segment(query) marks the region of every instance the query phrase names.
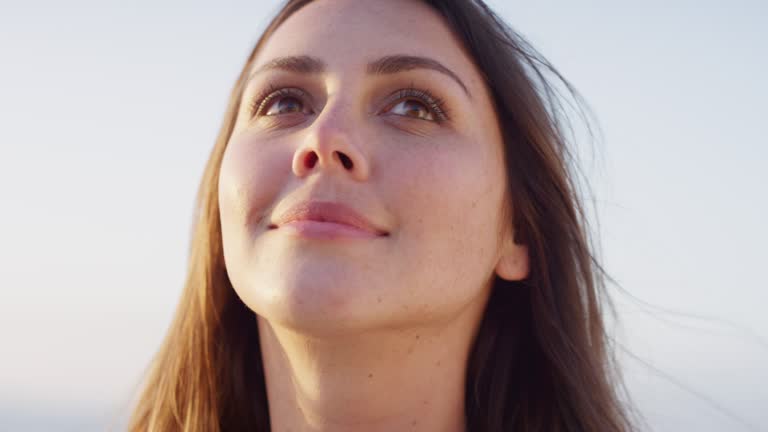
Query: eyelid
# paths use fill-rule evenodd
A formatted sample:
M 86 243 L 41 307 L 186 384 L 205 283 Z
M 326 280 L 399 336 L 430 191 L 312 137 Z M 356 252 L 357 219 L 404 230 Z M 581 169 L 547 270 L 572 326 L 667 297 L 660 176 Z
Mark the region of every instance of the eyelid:
M 427 109 L 431 111 L 435 116 L 435 120 L 420 120 L 425 121 L 432 121 L 439 124 L 450 120 L 449 110 L 443 99 L 436 96 L 428 90 L 416 87 L 412 82 L 409 87 L 399 89 L 387 96 L 384 111 L 393 108 L 398 103 L 408 100 L 417 100 L 423 103 Z M 301 99 L 306 102 L 311 102 L 311 96 L 305 91 L 299 88 L 287 86 L 282 87 L 270 82 L 267 87 L 256 95 L 253 99 L 250 105 L 249 114 L 251 118 L 262 116 L 265 110 L 274 99 L 281 96 L 293 96 Z
M 293 87 L 279 87 L 273 84 L 270 84 L 255 97 L 250 105 L 250 111 L 249 113 L 251 118 L 263 115 L 265 110 L 274 99 L 283 96 L 291 96 L 299 98 L 306 103 L 306 101 L 311 101 L 311 98 L 307 92 L 299 88 Z
M 448 113 L 448 109 L 442 99 L 434 95 L 429 90 L 417 88 L 412 84 L 412 86 L 398 90 L 390 95 L 385 109 L 391 109 L 399 103 L 403 101 L 416 99 L 420 101 L 434 114 L 436 118 L 433 122 L 440 123 L 450 120 Z

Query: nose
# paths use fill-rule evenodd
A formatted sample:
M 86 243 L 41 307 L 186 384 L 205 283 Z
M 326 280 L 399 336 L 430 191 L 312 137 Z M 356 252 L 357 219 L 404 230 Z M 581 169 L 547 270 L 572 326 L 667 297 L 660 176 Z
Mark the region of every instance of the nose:
M 363 181 L 368 178 L 370 170 L 369 162 L 359 146 L 359 135 L 354 133 L 353 119 L 337 110 L 333 112 L 322 112 L 307 132 L 301 146 L 297 149 L 292 162 L 292 168 L 295 175 L 299 177 L 305 177 L 318 170 L 340 173 L 348 176 L 357 181 Z

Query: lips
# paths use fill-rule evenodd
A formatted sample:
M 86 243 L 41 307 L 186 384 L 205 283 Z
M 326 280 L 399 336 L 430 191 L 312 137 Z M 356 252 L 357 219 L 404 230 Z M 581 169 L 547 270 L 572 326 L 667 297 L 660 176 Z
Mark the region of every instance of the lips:
M 373 234 L 380 236 L 385 236 L 389 234 L 386 231 L 373 224 L 373 223 L 350 207 L 340 203 L 325 201 L 303 201 L 290 208 L 274 220 L 270 228 L 275 228 L 292 222 L 303 221 L 310 221 L 334 223 L 348 226 Z

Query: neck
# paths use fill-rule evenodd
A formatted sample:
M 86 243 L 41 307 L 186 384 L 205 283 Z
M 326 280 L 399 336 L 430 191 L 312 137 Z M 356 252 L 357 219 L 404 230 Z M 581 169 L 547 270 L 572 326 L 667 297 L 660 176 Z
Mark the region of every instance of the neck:
M 262 317 L 258 318 L 260 339 L 270 412 L 271 430 L 275 432 L 295 432 L 408 431 L 413 432 L 428 431 L 463 432 L 465 428 L 465 380 L 467 359 L 486 303 L 482 302 L 468 308 L 459 316 L 443 324 L 397 330 L 368 331 L 358 334 L 333 337 L 314 337 L 271 323 Z

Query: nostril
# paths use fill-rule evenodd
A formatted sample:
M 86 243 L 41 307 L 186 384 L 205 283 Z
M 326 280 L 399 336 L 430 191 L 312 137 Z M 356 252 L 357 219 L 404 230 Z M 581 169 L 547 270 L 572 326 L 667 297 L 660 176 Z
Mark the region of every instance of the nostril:
M 353 164 L 350 158 L 344 154 L 339 152 L 337 152 L 342 163 L 345 168 L 348 169 L 352 168 Z
M 306 155 L 305 162 L 308 168 L 313 168 L 317 162 L 318 158 L 317 154 L 314 152 L 310 152 Z

